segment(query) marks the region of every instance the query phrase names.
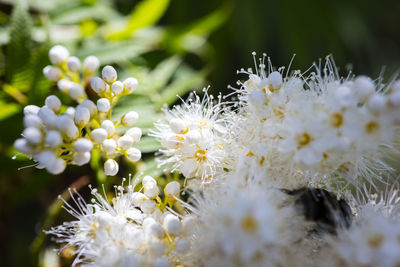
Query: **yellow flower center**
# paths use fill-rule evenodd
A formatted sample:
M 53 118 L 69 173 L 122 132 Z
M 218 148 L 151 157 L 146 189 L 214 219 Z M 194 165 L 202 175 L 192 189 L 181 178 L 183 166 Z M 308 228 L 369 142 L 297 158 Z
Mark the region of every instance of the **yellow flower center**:
M 200 149 L 195 152 L 195 157 L 197 161 L 205 161 L 207 159 L 206 155 L 206 151 L 202 149 Z
M 241 219 L 241 226 L 244 231 L 245 232 L 249 234 L 254 234 L 258 229 L 258 223 L 253 216 L 249 215 Z
M 330 124 L 335 128 L 336 128 L 340 127 L 343 123 L 343 118 L 342 114 L 338 113 L 334 113 L 331 117 L 330 120 Z
M 379 124 L 376 122 L 372 121 L 368 123 L 365 126 L 365 131 L 369 134 L 373 134 L 377 132 L 379 128 Z
M 296 135 L 296 137 L 295 138 L 300 148 L 305 146 L 309 144 L 311 141 L 311 136 L 306 132 L 304 132 L 304 133 Z

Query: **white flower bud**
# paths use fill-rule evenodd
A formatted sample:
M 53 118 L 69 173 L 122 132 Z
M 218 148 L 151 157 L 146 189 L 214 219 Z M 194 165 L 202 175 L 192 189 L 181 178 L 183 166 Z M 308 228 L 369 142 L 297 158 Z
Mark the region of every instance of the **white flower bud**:
M 193 234 L 195 229 L 194 226 L 196 223 L 196 218 L 192 215 L 188 215 L 183 218 L 182 223 L 183 230 L 186 235 L 190 235 Z
M 143 213 L 148 214 L 150 214 L 154 212 L 156 208 L 156 203 L 152 200 L 148 200 L 150 199 L 143 201 L 140 206 L 140 210 L 141 209 Z
M 108 112 L 110 110 L 111 106 L 111 105 L 108 99 L 104 98 L 100 98 L 99 100 L 98 98 L 97 104 L 97 108 L 99 112 Z
M 139 84 L 137 79 L 132 77 L 125 79 L 123 83 L 124 85 L 124 91 L 127 93 L 131 93 L 135 91 Z
M 354 87 L 355 93 L 361 102 L 365 102 L 370 96 L 374 94 L 375 90 L 375 86 L 373 82 L 369 77 L 365 76 L 358 76 L 354 81 Z
M 146 176 L 144 177 L 143 177 L 142 181 L 142 185 L 145 186 L 148 184 L 157 184 L 156 180 L 151 176 Z
M 122 124 L 125 126 L 133 126 L 137 121 L 139 117 L 138 113 L 134 111 L 130 111 L 124 115 L 123 116 L 121 120 Z
M 57 115 L 55 115 L 54 111 L 45 106 L 41 108 L 40 109 L 37 114 L 44 124 L 49 128 L 54 128 L 56 125 Z
M 67 66 L 70 71 L 75 72 L 79 71 L 80 67 L 81 67 L 81 63 L 79 59 L 80 58 L 78 58 L 74 56 L 70 56 L 72 57 L 68 58 L 67 62 Z
M 69 90 L 69 94 L 71 98 L 77 101 L 79 101 L 81 99 L 86 97 L 86 95 L 83 87 L 79 84 L 74 83 L 72 87 Z
M 107 138 L 107 131 L 105 129 L 101 128 L 96 128 L 98 129 L 94 129 L 90 134 L 91 139 L 96 143 L 100 144 L 104 142 Z
M 148 199 L 143 193 L 138 192 L 134 192 L 132 195 L 132 202 L 135 206 L 139 207 L 142 203 L 144 201 Z
M 56 125 L 59 130 L 60 131 L 65 134 L 71 139 L 73 139 L 77 137 L 79 133 L 79 131 L 74 122 L 70 116 L 65 114 L 61 114 L 63 115 L 58 116 L 56 120 Z
M 152 199 L 156 198 L 159 194 L 159 189 L 156 183 L 154 183 L 148 182 L 144 187 L 144 193 L 148 198 Z
M 68 115 L 72 120 L 75 116 L 75 111 L 76 111 L 74 107 L 68 107 L 65 112 L 64 114 Z
M 140 128 L 134 127 L 135 128 L 131 128 L 124 134 L 127 135 L 128 135 L 132 137 L 133 139 L 134 144 L 135 144 L 140 141 L 141 135 L 142 137 L 142 132 Z
M 94 91 L 98 94 L 105 91 L 106 89 L 106 84 L 103 79 L 102 79 L 98 77 L 93 77 L 91 80 L 91 86 L 93 90 Z
M 46 170 L 50 173 L 56 175 L 61 173 L 65 170 L 66 166 L 66 162 L 62 159 L 61 158 L 57 158 L 52 164 L 46 167 Z
M 269 82 L 273 89 L 277 89 L 282 86 L 283 81 L 282 80 L 282 76 L 279 72 L 275 71 L 271 73 L 270 74 L 268 77 Z
M 103 80 L 107 82 L 107 83 L 111 83 L 115 81 L 117 78 L 117 73 L 115 69 L 111 66 L 109 64 L 102 69 L 102 76 Z
M 86 152 L 90 152 L 93 148 L 93 143 L 89 140 L 85 138 L 80 138 L 73 143 L 74 149 L 78 152 L 82 153 Z
M 179 171 L 183 174 L 185 178 L 191 178 L 193 177 L 196 170 L 197 165 L 197 161 L 194 159 L 188 159 L 184 160 L 181 166 Z
M 165 186 L 164 191 L 167 196 L 175 196 L 179 195 L 180 189 L 180 184 L 176 181 L 172 181 Z
M 367 103 L 367 104 L 369 108 L 370 109 L 375 112 L 379 112 L 383 110 L 385 108 L 386 104 L 386 98 L 384 95 L 380 94 L 374 94 L 374 95 L 370 97 Z
M 114 176 L 118 173 L 119 167 L 118 163 L 114 160 L 113 159 L 109 159 L 105 162 L 104 166 L 104 170 L 106 175 L 110 176 Z
M 164 218 L 163 223 L 163 225 L 167 232 L 171 234 L 176 236 L 180 234 L 182 230 L 182 225 L 180 221 L 176 216 L 171 214 L 167 214 Z
M 14 145 L 15 149 L 22 153 L 27 154 L 27 155 L 32 154 L 32 149 L 30 148 L 28 143 L 26 139 L 24 138 L 18 138 L 14 143 Z
M 121 94 L 122 93 L 124 88 L 124 84 L 123 83 L 119 81 L 114 81 L 116 82 L 112 83 L 111 89 L 114 94 L 117 95 Z
M 182 134 L 188 131 L 188 128 L 185 122 L 181 119 L 177 118 L 174 118 L 169 121 L 169 124 L 172 131 L 178 134 Z
M 53 151 L 47 150 L 45 150 L 43 151 L 35 157 L 35 160 L 41 164 L 42 165 L 46 167 L 50 166 L 51 165 L 55 162 L 57 158 L 55 153 Z
M 56 67 L 52 66 L 47 66 L 43 69 L 43 73 L 48 80 L 53 81 L 58 81 L 60 79 L 61 75 L 62 74 L 60 69 Z
M 45 105 L 52 110 L 57 113 L 60 111 L 61 107 L 61 102 L 58 97 L 54 95 L 49 95 L 45 100 Z
M 392 92 L 389 96 L 389 100 L 391 104 L 392 104 L 396 107 L 400 107 L 400 90 L 399 90 Z
M 57 88 L 58 86 L 59 90 L 65 93 L 68 93 L 69 89 L 75 84 L 73 82 L 65 79 L 60 79 L 57 83 Z
M 31 127 L 40 128 L 42 126 L 42 122 L 40 118 L 36 115 L 29 114 L 24 117 L 24 125 L 26 128 Z
M 147 217 L 143 222 L 143 226 L 145 230 L 150 232 L 150 234 L 151 234 L 157 238 L 162 239 L 164 236 L 164 230 L 160 224 L 156 222 L 153 218 L 149 217 Z
M 97 108 L 95 104 L 94 105 L 93 101 L 87 99 L 83 101 L 79 106 L 81 106 L 87 108 L 89 110 L 90 114 L 91 117 L 95 116 L 97 113 Z
M 30 144 L 36 145 L 41 143 L 42 139 L 42 134 L 40 130 L 36 128 L 32 127 L 29 127 L 24 130 L 22 134 L 24 137 L 28 142 Z
M 83 65 L 85 70 L 90 73 L 94 73 L 98 68 L 100 64 L 99 59 L 97 57 L 93 56 L 89 56 L 85 58 L 84 61 Z
M 125 135 L 121 137 L 118 140 L 118 146 L 123 149 L 126 150 L 132 147 L 133 143 L 133 139 L 132 137 L 128 135 Z
M 190 241 L 185 238 L 181 238 L 177 240 L 176 240 L 175 244 L 176 250 L 179 254 L 185 254 L 189 251 L 190 247 Z
M 116 150 L 117 145 L 115 141 L 112 139 L 107 139 L 103 141 L 102 145 L 104 150 L 109 154 L 111 154 L 115 152 Z
M 89 163 L 89 162 L 91 158 L 91 153 L 89 152 L 86 152 L 82 153 L 76 153 L 74 154 L 73 163 L 79 166 L 85 165 L 85 164 Z
M 155 258 L 157 259 L 161 257 L 165 254 L 165 246 L 163 242 L 153 242 L 149 244 L 149 248 L 150 256 Z M 162 230 L 162 234 L 164 237 L 164 229 L 163 229 L 160 224 L 159 228 L 158 226 L 152 226 L 156 229 L 151 229 L 149 230 L 152 235 L 156 236 L 156 238 L 161 239 L 162 239 L 161 235 L 160 229 Z M 171 266 L 166 262 L 169 265 L 164 265 L 167 267 Z M 158 265 L 157 267 L 163 267 L 159 265 Z M 156 267 L 157 263 L 156 263 L 154 267 Z M 165 264 L 164 262 L 161 264 Z
M 69 52 L 65 47 L 60 45 L 56 45 L 50 49 L 49 54 L 50 61 L 55 65 L 59 65 L 69 57 Z
M 24 110 L 24 115 L 37 115 L 39 110 L 40 110 L 40 107 L 39 107 L 35 105 L 27 105 L 26 107 L 25 105 L 23 112 Z
M 157 258 L 157 259 L 154 264 L 154 267 L 170 267 L 170 265 L 168 259 L 164 258 Z
M 110 136 L 114 135 L 115 131 L 115 127 L 112 121 L 108 120 L 104 120 L 101 124 L 101 128 L 102 128 L 106 130 L 108 134 L 108 137 L 112 137 Z
M 50 147 L 58 147 L 62 142 L 62 138 L 61 134 L 58 131 L 52 130 L 48 132 L 47 133 L 45 139 L 45 143 Z
M 186 140 L 187 140 L 189 144 L 195 144 L 199 142 L 201 138 L 201 135 L 199 131 L 189 131 L 186 135 Z
M 126 152 L 128 160 L 133 161 L 131 162 L 136 162 L 140 160 L 141 158 L 141 151 L 139 149 L 135 148 L 131 148 L 126 151 Z
M 83 107 L 79 105 L 76 110 L 75 113 L 74 120 L 77 126 L 82 127 L 83 127 L 89 122 L 90 118 L 90 114 L 89 110 L 85 107 Z

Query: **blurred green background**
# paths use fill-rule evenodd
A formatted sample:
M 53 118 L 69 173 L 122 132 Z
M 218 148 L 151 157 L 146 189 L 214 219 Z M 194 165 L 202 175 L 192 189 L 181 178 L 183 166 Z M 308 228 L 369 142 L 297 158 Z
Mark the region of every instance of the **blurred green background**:
M 43 258 L 52 263 L 51 257 L 45 256 L 43 248 L 52 243 L 43 239 L 42 230 L 69 217 L 59 211 L 60 203 L 54 200 L 70 186 L 85 188 L 88 183 L 97 184 L 98 166 L 70 167 L 61 175 L 55 177 L 35 168 L 17 169 L 31 163 L 20 155 L 15 161 L 10 158 L 17 153 L 11 146 L 23 129 L 22 118 L 22 107 L 27 104 L 43 105 L 45 97 L 52 93 L 59 94 L 53 84 L 45 80 L 42 74 L 42 68 L 49 63 L 47 52 L 53 44 L 62 44 L 68 47 L 72 54 L 82 58 L 91 54 L 98 56 L 102 64 L 112 64 L 117 67 L 121 77 L 136 76 L 142 84 L 137 94 L 122 101 L 116 114 L 129 109 L 139 110 L 142 119 L 138 124 L 146 133 L 154 121 L 160 118 L 160 108 L 164 103 L 173 104 L 176 100 L 175 94 L 185 95 L 191 90 L 198 90 L 210 84 L 212 93 L 227 92 L 227 84 L 234 85 L 237 79 L 236 70 L 253 66 L 251 52 L 267 53 L 276 66 L 287 65 L 294 54 L 296 54 L 292 69 L 307 69 L 313 62 L 332 53 L 343 76 L 351 68 L 355 73 L 378 77 L 384 68 L 386 79 L 398 71 L 400 64 L 400 1 L 348 1 L 344 0 L 328 1 L 312 0 L 298 1 L 228 0 L 224 1 L 210 0 L 197 1 L 179 0 L 144 0 L 140 1 L 114 0 L 33 0 L 26 1 L 0 0 L 0 244 L 1 266 L 35 266 L 43 263 Z M 141 149 L 144 153 L 145 163 L 133 166 L 122 163 L 121 175 L 139 171 L 160 175 L 154 164 L 153 155 L 158 146 L 151 138 L 144 138 Z M 112 178 L 106 184 L 119 183 L 121 178 Z M 65 103 L 73 104 L 64 98 Z

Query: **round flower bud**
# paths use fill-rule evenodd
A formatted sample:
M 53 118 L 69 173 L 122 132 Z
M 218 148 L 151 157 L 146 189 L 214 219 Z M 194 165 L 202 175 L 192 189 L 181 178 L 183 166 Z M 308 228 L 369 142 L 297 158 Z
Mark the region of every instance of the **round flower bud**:
M 164 228 L 168 231 L 167 232 L 171 234 L 176 236 L 180 234 L 182 230 L 182 225 L 180 221 L 176 216 L 171 214 L 167 214 L 164 218 L 163 223 Z
M 145 220 L 144 218 L 143 225 L 144 229 L 150 232 L 150 234 L 151 234 L 157 238 L 162 239 L 164 236 L 164 230 L 160 224 L 156 222 L 153 218 L 149 217 L 148 216 Z
M 97 108 L 99 112 L 108 112 L 110 110 L 111 106 L 111 105 L 108 99 L 104 98 L 100 98 L 97 102 Z
M 14 143 L 14 145 L 15 149 L 24 154 L 28 154 L 26 155 L 32 154 L 32 149 L 30 148 L 28 143 L 26 139 L 24 138 L 18 138 Z
M 374 94 L 375 90 L 375 86 L 374 83 L 369 77 L 365 76 L 358 76 L 354 81 L 354 87 L 355 93 L 361 102 L 365 102 L 370 96 Z
M 61 173 L 65 170 L 66 166 L 66 162 L 62 159 L 61 158 L 57 158 L 52 164 L 46 167 L 46 170 L 50 173 L 54 175 L 60 174 Z
M 194 233 L 194 226 L 196 222 L 196 218 L 192 215 L 188 215 L 183 218 L 182 223 L 183 231 L 184 231 L 186 235 L 190 235 Z
M 140 128 L 134 127 L 136 128 L 131 128 L 124 134 L 127 135 L 128 135 L 132 137 L 133 139 L 134 144 L 135 144 L 140 141 L 141 135 L 142 137 L 142 132 Z
M 81 67 L 81 63 L 79 59 L 80 58 L 74 57 L 76 56 L 72 56 L 68 58 L 67 62 L 67 66 L 70 71 L 75 72 L 79 71 L 80 67 Z
M 117 73 L 115 69 L 112 66 L 108 65 L 102 69 L 102 76 L 103 80 L 107 82 L 108 83 L 113 83 L 117 78 Z
M 43 69 L 43 73 L 46 78 L 51 81 L 58 81 L 60 79 L 61 75 L 62 74 L 60 69 L 56 67 L 52 66 L 47 66 Z
M 52 130 L 48 132 L 47 133 L 45 139 L 45 143 L 50 147 L 58 147 L 62 142 L 62 138 L 61 134 L 58 131 Z
M 83 101 L 79 106 L 80 106 L 84 107 L 88 109 L 90 113 L 91 118 L 92 117 L 97 114 L 97 108 L 95 104 L 94 105 L 93 101 L 87 99 Z
M 76 165 L 81 166 L 86 164 L 89 163 L 89 162 L 91 158 L 91 153 L 89 152 L 86 152 L 82 153 L 76 153 L 74 154 L 73 163 Z
M 36 128 L 32 127 L 29 127 L 24 130 L 22 134 L 24 137 L 28 142 L 30 144 L 36 145 L 41 143 L 42 139 L 42 135 L 41 131 Z
M 175 244 L 176 248 L 176 251 L 181 254 L 185 254 L 189 251 L 190 247 L 190 241 L 185 238 L 181 238 L 177 240 L 176 240 Z
M 143 213 L 148 214 L 150 214 L 154 212 L 156 208 L 156 203 L 152 200 L 148 200 L 150 199 L 146 200 L 145 200 L 141 203 L 140 208 L 141 209 Z
M 65 79 L 60 79 L 57 83 L 57 88 L 58 86 L 59 90 L 65 93 L 68 93 L 69 89 L 75 84 L 73 82 Z
M 150 176 L 147 176 L 143 177 L 142 181 L 142 185 L 145 186 L 148 184 L 157 184 L 156 180 L 152 177 Z
M 108 134 L 108 137 L 112 137 L 110 136 L 114 135 L 115 131 L 115 127 L 112 121 L 108 120 L 104 120 L 101 124 L 101 128 L 102 128 L 106 130 Z
M 159 189 L 156 183 L 154 183 L 148 182 L 144 187 L 144 193 L 147 197 L 151 199 L 156 198 L 159 194 Z
M 181 142 L 181 140 L 175 135 L 177 134 L 168 134 L 164 136 L 163 136 L 161 140 L 161 145 L 169 149 L 174 149 L 178 147 Z
M 133 126 L 137 121 L 139 117 L 138 113 L 134 111 L 130 111 L 124 115 L 123 116 L 121 120 L 122 124 L 125 126 Z
M 56 122 L 57 128 L 69 138 L 71 139 L 75 139 L 78 136 L 79 132 L 79 131 L 74 122 L 70 117 L 69 115 L 63 114 L 59 116 L 58 115 Z
M 74 120 L 75 122 L 78 127 L 83 127 L 89 122 L 90 118 L 90 113 L 88 109 L 86 107 L 78 106 L 75 112 Z
M 169 124 L 172 131 L 178 134 L 182 134 L 188 131 L 188 128 L 183 120 L 178 118 L 174 118 L 170 120 Z
M 165 246 L 163 242 L 152 242 L 154 243 L 150 243 L 148 248 L 150 253 L 150 256 L 158 259 L 159 258 L 163 256 L 165 252 Z M 160 229 L 162 230 L 162 234 L 164 237 L 164 229 L 160 226 L 152 226 L 157 228 L 153 229 L 151 229 L 149 230 L 150 234 L 151 234 L 157 238 L 162 239 L 161 235 Z M 170 266 L 167 260 L 165 263 L 163 261 L 162 265 L 166 267 L 170 267 Z M 154 267 L 162 267 L 156 263 Z
M 187 159 L 185 160 L 184 160 L 179 170 L 184 176 L 186 178 L 191 178 L 194 176 L 196 169 L 197 165 L 197 161 L 194 159 Z
M 148 199 L 143 193 L 139 192 L 133 192 L 132 197 L 132 202 L 135 206 L 139 207 L 142 203 L 144 201 Z
M 46 167 L 47 167 L 53 164 L 57 158 L 55 153 L 53 151 L 47 150 L 45 150 L 43 151 L 35 157 L 35 160 L 41 164 L 42 165 Z
M 283 81 L 282 80 L 282 75 L 277 71 L 275 71 L 271 73 L 270 74 L 268 77 L 269 82 L 273 89 L 277 89 L 282 86 Z
M 40 109 L 37 114 L 42 121 L 46 126 L 50 128 L 54 128 L 56 125 L 57 115 L 55 115 L 54 111 L 45 106 L 41 108 Z
M 89 56 L 85 58 L 84 61 L 83 65 L 85 70 L 90 73 L 94 73 L 98 68 L 100 64 L 100 63 L 98 58 L 94 56 Z
M 113 159 L 109 159 L 105 162 L 104 166 L 104 170 L 106 175 L 110 176 L 114 176 L 118 173 L 119 167 L 118 163 L 114 160 Z
M 35 105 L 27 105 L 26 107 L 25 105 L 23 112 L 24 110 L 24 115 L 29 115 L 29 114 L 33 115 L 37 115 L 40 109 L 41 108 Z
M 167 196 L 175 196 L 179 195 L 180 189 L 180 184 L 176 181 L 172 181 L 165 186 L 164 191 Z
M 69 52 L 65 47 L 60 45 L 56 45 L 50 49 L 49 54 L 50 61 L 55 65 L 59 65 L 69 57 Z
M 36 115 L 29 114 L 24 117 L 24 125 L 26 128 L 31 127 L 40 128 L 42 126 L 42 122 L 40 118 Z
M 381 111 L 385 108 L 386 104 L 386 98 L 384 95 L 380 94 L 374 94 L 374 95 L 370 97 L 367 103 L 368 106 L 372 111 L 377 112 Z
M 135 148 L 131 148 L 126 151 L 126 152 L 128 160 L 133 161 L 131 162 L 136 162 L 140 160 L 141 158 L 141 151 L 139 149 Z
M 73 143 L 74 149 L 78 152 L 82 153 L 86 152 L 90 152 L 93 148 L 93 143 L 89 140 L 85 138 L 80 138 Z
M 101 128 L 96 128 L 98 129 L 94 129 L 90 134 L 91 139 L 96 143 L 100 144 L 104 142 L 106 140 L 107 136 L 107 131 L 105 129 Z
M 69 117 L 73 119 L 75 116 L 75 110 L 76 112 L 75 108 L 72 107 L 68 107 L 65 112 L 64 114 L 68 115 Z
M 86 95 L 83 87 L 79 84 L 74 83 L 72 87 L 69 90 L 69 94 L 71 98 L 77 101 L 78 101 L 83 98 L 85 98 Z
M 106 84 L 103 79 L 102 79 L 98 77 L 93 77 L 91 80 L 91 86 L 94 91 L 98 94 L 105 91 L 106 89 Z
M 123 149 L 126 150 L 132 147 L 133 143 L 133 139 L 132 137 L 128 135 L 125 135 L 121 137 L 118 140 L 118 146 Z
M 124 91 L 127 93 L 131 93 L 135 91 L 139 84 L 137 79 L 132 77 L 125 79 L 123 83 L 124 85 Z
M 123 90 L 124 86 L 122 82 L 118 81 L 114 81 L 116 82 L 112 83 L 111 89 L 114 94 L 117 95 L 121 94 Z
M 58 97 L 54 95 L 49 95 L 45 100 L 45 105 L 52 110 L 57 113 L 60 111 L 61 107 L 61 102 Z
M 111 154 L 115 152 L 117 146 L 116 142 L 112 139 L 107 139 L 103 141 L 102 145 L 104 150 L 109 154 Z

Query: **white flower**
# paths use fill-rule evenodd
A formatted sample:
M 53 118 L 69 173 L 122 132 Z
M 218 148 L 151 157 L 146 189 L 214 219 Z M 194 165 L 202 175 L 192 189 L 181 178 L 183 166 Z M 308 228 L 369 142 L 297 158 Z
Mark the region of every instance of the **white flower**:
M 110 154 L 114 153 L 115 152 L 117 147 L 117 143 L 112 139 L 107 139 L 103 141 L 102 146 L 105 151 Z
M 40 130 L 34 127 L 29 127 L 24 130 L 22 134 L 24 138 L 28 141 L 28 143 L 35 145 L 41 143 L 43 138 Z
M 104 98 L 100 98 L 97 102 L 97 108 L 99 112 L 108 112 L 110 110 L 111 106 L 110 101 L 108 99 Z
M 84 165 L 90 162 L 91 156 L 90 152 L 86 152 L 80 153 L 82 152 L 78 152 L 74 154 L 74 156 L 73 160 L 74 164 L 80 166 Z
M 66 166 L 66 162 L 62 159 L 61 158 L 57 158 L 51 165 L 46 166 L 46 170 L 50 173 L 56 175 L 61 173 L 65 170 Z
M 121 137 L 118 140 L 118 146 L 123 149 L 126 150 L 132 147 L 133 143 L 133 139 L 132 137 L 128 135 L 125 135 Z
M 108 133 L 107 132 L 105 129 L 101 128 L 96 128 L 98 129 L 94 129 L 90 134 L 91 139 L 96 143 L 100 144 L 104 142 L 107 138 Z
M 129 113 L 124 114 L 121 120 L 122 124 L 126 126 L 133 126 L 137 121 L 139 117 L 138 113 L 134 111 L 127 112 Z
M 179 219 L 175 216 L 171 214 L 167 214 L 164 218 L 163 225 L 167 232 L 172 235 L 178 235 L 181 233 L 182 229 L 182 225 Z
M 139 149 L 135 148 L 129 148 L 126 152 L 126 153 L 128 160 L 133 161 L 131 162 L 136 162 L 140 160 L 141 158 L 141 151 Z
M 69 56 L 69 52 L 65 47 L 60 45 L 56 45 L 50 49 L 49 54 L 50 61 L 55 65 L 59 65 L 65 61 Z
M 58 81 L 60 79 L 61 75 L 61 70 L 59 68 L 52 66 L 47 66 L 43 69 L 43 73 L 48 80 L 53 81 Z
M 180 189 L 180 185 L 177 181 L 173 181 L 171 182 L 170 182 L 166 185 L 164 190 L 166 195 L 170 196 L 174 196 L 179 195 Z
M 90 112 L 87 108 L 82 106 L 78 106 L 75 111 L 74 118 L 74 120 L 77 126 L 79 126 L 80 128 L 84 127 L 89 121 L 90 119 Z
M 118 173 L 119 167 L 118 163 L 114 160 L 112 159 L 108 159 L 104 164 L 104 170 L 106 175 L 110 176 L 114 176 Z
M 134 127 L 135 128 L 131 128 L 124 134 L 130 136 L 133 138 L 134 144 L 135 144 L 140 141 L 142 134 L 142 132 L 140 128 Z
M 42 121 L 37 115 L 29 114 L 24 116 L 24 125 L 26 128 L 30 127 L 39 128 L 43 126 Z
M 84 107 L 88 109 L 90 113 L 90 116 L 93 117 L 97 114 L 97 108 L 95 104 L 94 105 L 93 101 L 87 99 L 85 100 L 78 106 L 79 108 L 79 106 Z
M 24 107 L 24 115 L 37 115 L 40 109 L 38 106 L 34 105 L 28 105 Z
M 66 79 L 59 79 L 57 83 L 57 87 L 58 87 L 60 91 L 67 93 L 69 92 L 70 88 L 74 86 L 74 83 L 73 82 Z
M 52 110 L 57 113 L 60 111 L 61 106 L 61 102 L 58 97 L 54 95 L 51 95 L 47 97 L 45 101 L 45 105 Z
M 116 95 L 118 95 L 122 93 L 124 88 L 124 84 L 123 83 L 119 81 L 115 81 L 114 83 L 113 81 L 111 88 L 112 92 Z
M 102 76 L 103 80 L 107 82 L 108 83 L 113 83 L 117 78 L 117 73 L 115 69 L 111 66 L 107 65 L 102 70 Z
M 74 147 L 75 150 L 80 153 L 89 152 L 93 149 L 93 143 L 89 140 L 85 138 L 80 138 L 73 143 Z
M 102 79 L 98 77 L 93 77 L 91 81 L 91 87 L 97 94 L 101 93 L 106 90 L 106 84 L 103 79 Z
M 47 145 L 50 147 L 57 147 L 61 145 L 62 143 L 62 138 L 61 134 L 58 131 L 52 130 L 46 134 L 45 141 L 46 145 Z
M 130 77 L 123 81 L 124 87 L 124 91 L 129 94 L 135 91 L 138 86 L 138 82 L 136 78 Z
M 115 131 L 115 127 L 112 121 L 108 120 L 104 120 L 101 124 L 101 126 L 100 127 L 106 130 L 108 134 L 108 137 L 110 137 L 114 135 Z

